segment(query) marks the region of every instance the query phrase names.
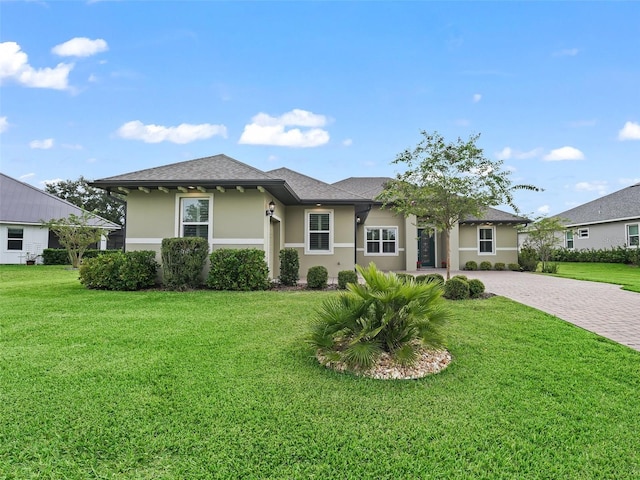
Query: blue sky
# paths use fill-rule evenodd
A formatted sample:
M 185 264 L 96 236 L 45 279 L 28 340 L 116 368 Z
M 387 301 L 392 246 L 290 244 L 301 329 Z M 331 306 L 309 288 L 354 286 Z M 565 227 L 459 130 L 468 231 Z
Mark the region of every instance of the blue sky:
M 394 176 L 400 167 L 390 164 L 397 154 L 420 141 L 420 131 L 438 132 L 451 141 L 480 132 L 478 144 L 489 158 L 503 160 L 515 183 L 530 183 L 545 189 L 542 193 L 520 192 L 515 199 L 523 214 L 554 214 L 640 181 L 640 2 L 250 2 L 0 1 L 0 171 L 41 188 L 46 180 L 86 178 L 95 179 L 195 158 L 223 153 L 263 170 L 286 167 L 330 183 L 352 176 Z

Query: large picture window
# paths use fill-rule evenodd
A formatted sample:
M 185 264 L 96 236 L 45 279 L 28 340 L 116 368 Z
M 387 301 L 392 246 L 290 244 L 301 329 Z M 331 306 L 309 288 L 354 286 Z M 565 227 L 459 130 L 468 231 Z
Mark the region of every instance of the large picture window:
M 478 254 L 483 255 L 488 255 L 495 254 L 495 231 L 494 227 L 478 227 Z
M 200 237 L 208 240 L 210 237 L 210 198 L 184 197 L 180 199 L 180 236 L 185 237 Z
M 627 246 L 634 247 L 640 247 L 640 224 L 626 224 L 627 236 L 626 240 Z
M 16 250 L 20 251 L 24 249 L 23 248 L 24 230 L 21 228 L 8 228 L 7 250 Z
M 366 255 L 396 255 L 398 251 L 397 242 L 397 227 L 365 227 L 366 243 Z
M 305 251 L 310 254 L 319 253 L 331 253 L 333 246 L 332 234 L 333 220 L 332 211 L 307 211 L 306 220 L 306 246 Z

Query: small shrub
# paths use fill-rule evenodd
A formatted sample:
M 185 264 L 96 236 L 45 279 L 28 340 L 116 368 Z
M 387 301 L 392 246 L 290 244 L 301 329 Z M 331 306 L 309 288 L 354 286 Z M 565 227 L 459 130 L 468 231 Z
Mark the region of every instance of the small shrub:
M 309 268 L 307 275 L 307 284 L 308 288 L 315 289 L 323 289 L 327 287 L 328 277 L 328 273 L 327 269 L 323 266 L 314 266 Z
M 358 276 L 356 272 L 352 270 L 346 270 L 338 272 L 338 288 L 343 290 L 347 288 L 347 283 L 351 283 L 358 284 Z
M 527 245 L 523 245 L 520 250 L 518 257 L 518 261 L 522 271 L 527 271 L 536 272 L 539 259 L 537 251 L 532 247 Z
M 161 253 L 163 277 L 163 284 L 168 288 L 178 290 L 182 290 L 188 288 L 198 288 L 202 283 L 202 273 L 206 260 L 209 249 L 209 245 L 206 239 L 198 237 L 181 237 L 179 238 L 166 238 L 162 240 L 161 247 Z
M 542 269 L 543 274 L 544 273 L 554 274 L 558 273 L 558 268 L 559 268 L 558 264 L 554 263 L 545 263 Z
M 268 268 L 265 258 L 265 251 L 258 249 L 223 249 L 214 250 L 210 256 L 210 269 L 206 285 L 215 290 L 227 290 L 238 291 L 264 290 L 269 287 Z
M 465 264 L 464 270 L 474 271 L 478 269 L 478 266 L 476 261 L 470 260 L 471 261 L 467 261 Z
M 404 283 L 408 283 L 412 280 L 414 280 L 414 276 L 410 274 L 406 273 L 396 273 L 396 277 L 397 276 L 399 280 L 403 281 Z
M 444 297 L 453 300 L 461 300 L 468 299 L 470 295 L 469 282 L 463 279 L 459 276 L 455 276 L 445 282 L 444 287 Z
M 505 263 L 501 262 L 496 262 L 494 265 L 494 269 L 497 271 L 502 271 L 506 270 L 506 266 Z
M 293 248 L 285 248 L 279 251 L 280 265 L 280 274 L 279 279 L 281 284 L 289 286 L 295 286 L 299 279 L 299 255 L 297 249 Z
M 470 298 L 479 298 L 485 291 L 485 285 L 480 280 L 476 279 L 472 279 L 468 281 L 469 291 Z
M 455 278 L 460 279 L 466 281 L 468 281 L 468 277 L 465 275 L 461 274 L 457 274 L 450 278 Z
M 154 286 L 158 267 L 154 251 L 136 251 L 124 253 L 118 250 L 118 253 L 102 255 L 90 258 L 84 258 L 79 270 L 80 282 L 88 288 L 93 289 L 124 291 L 131 291 Z
M 517 263 L 509 263 L 508 265 L 508 269 L 511 271 L 520 271 L 521 269 L 520 265 Z
M 425 283 L 436 282 L 442 285 L 444 284 L 444 278 L 441 274 L 437 273 L 430 273 L 432 274 L 427 274 L 419 275 L 415 277 L 415 281 L 418 283 Z
M 491 270 L 492 268 L 492 266 L 491 262 L 487 261 L 482 261 L 479 266 L 479 269 L 485 271 Z

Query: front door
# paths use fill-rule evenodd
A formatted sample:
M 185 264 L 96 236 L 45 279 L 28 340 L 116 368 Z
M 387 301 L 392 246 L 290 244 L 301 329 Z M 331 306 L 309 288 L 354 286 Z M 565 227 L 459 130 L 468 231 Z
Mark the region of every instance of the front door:
M 433 231 L 429 229 L 418 229 L 418 262 L 421 267 L 435 267 L 435 237 Z

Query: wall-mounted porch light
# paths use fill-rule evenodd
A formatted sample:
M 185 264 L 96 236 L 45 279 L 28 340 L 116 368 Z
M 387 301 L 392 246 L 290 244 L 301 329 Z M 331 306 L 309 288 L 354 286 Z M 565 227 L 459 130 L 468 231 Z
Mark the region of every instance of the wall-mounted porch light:
M 266 216 L 273 216 L 273 215 L 275 211 L 275 203 L 272 201 L 270 201 L 268 205 L 268 208 L 265 213 L 266 213 Z

